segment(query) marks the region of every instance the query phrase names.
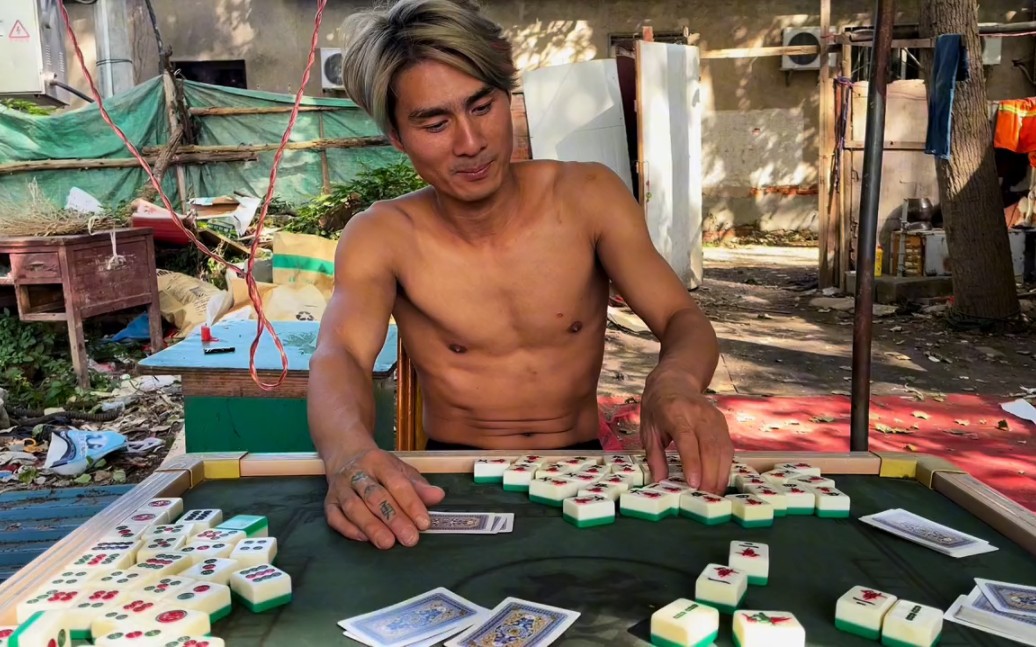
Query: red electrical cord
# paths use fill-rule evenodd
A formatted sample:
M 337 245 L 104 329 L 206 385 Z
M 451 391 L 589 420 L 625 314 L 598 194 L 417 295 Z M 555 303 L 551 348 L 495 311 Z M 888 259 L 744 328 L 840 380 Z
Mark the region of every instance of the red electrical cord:
M 282 384 L 288 373 L 288 361 L 283 345 L 263 311 L 261 299 L 254 276 L 254 264 L 263 226 L 274 191 L 279 166 L 296 122 L 319 42 L 319 32 L 327 0 L 318 0 L 318 4 L 309 54 L 301 83 L 298 90 L 288 124 L 274 158 L 271 170 L 269 185 L 261 207 L 252 244 L 245 274 L 246 285 L 257 316 L 257 332 L 250 349 L 249 371 L 253 379 L 262 390 L 273 390 Z M 224 259 L 214 254 L 187 229 L 176 215 L 171 203 L 152 171 L 151 167 L 108 114 L 94 80 L 87 67 L 77 38 L 71 26 L 71 22 L 63 2 L 58 2 L 59 7 L 77 59 L 86 78 L 102 118 L 111 128 L 146 172 L 151 184 L 156 190 L 175 224 L 202 253 L 228 268 L 240 271 Z M 270 333 L 281 356 L 282 371 L 277 383 L 267 384 L 260 380 L 255 364 L 255 355 L 264 329 Z

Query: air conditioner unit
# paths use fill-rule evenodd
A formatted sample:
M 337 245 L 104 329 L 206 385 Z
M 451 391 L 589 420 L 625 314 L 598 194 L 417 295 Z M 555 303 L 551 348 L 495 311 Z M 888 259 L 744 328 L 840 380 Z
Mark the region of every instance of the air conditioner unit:
M 0 4 L 0 96 L 11 97 L 65 105 L 69 103 L 70 95 L 67 91 L 57 86 L 53 82 L 67 83 L 67 76 L 63 26 L 58 3 L 62 0 L 3 0 Z
M 325 90 L 344 90 L 342 71 L 342 52 L 341 48 L 321 48 L 320 52 L 321 60 L 321 87 Z
M 796 27 L 794 28 L 784 28 L 783 33 L 783 46 L 821 46 L 821 27 Z M 794 55 L 783 55 L 781 59 L 781 69 L 785 71 L 802 70 L 818 70 L 820 66 L 820 55 L 818 51 L 817 53 Z

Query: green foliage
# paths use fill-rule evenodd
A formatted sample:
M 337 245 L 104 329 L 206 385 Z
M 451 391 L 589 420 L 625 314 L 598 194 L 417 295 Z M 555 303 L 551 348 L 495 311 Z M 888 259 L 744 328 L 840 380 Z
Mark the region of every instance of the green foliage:
M 339 237 L 341 230 L 351 216 L 367 208 L 377 201 L 392 199 L 425 187 L 426 183 L 417 173 L 408 160 L 404 159 L 392 165 L 363 169 L 351 182 L 333 185 L 331 193 L 322 195 L 298 208 L 295 216 L 284 229 L 291 232 L 313 234 L 335 239 Z
M 19 99 L 5 99 L 0 101 L 1 104 L 10 109 L 35 116 L 49 116 L 55 109 L 51 107 L 40 106 L 30 101 Z
M 26 408 L 71 407 L 82 409 L 92 405 L 95 398 L 79 388 L 71 360 L 63 326 L 52 326 L 47 324 L 22 322 L 15 314 L 4 308 L 0 313 L 0 386 L 8 390 L 8 404 Z M 101 389 L 110 388 L 110 382 L 105 375 L 92 374 L 93 388 Z

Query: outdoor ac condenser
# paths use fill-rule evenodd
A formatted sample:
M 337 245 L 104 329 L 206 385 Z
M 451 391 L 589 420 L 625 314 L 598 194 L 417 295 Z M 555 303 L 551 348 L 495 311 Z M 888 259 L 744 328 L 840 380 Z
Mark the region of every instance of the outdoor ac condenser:
M 342 73 L 342 52 L 341 48 L 320 48 L 321 68 L 321 87 L 325 90 L 340 90 L 344 89 Z
M 67 91 L 53 84 L 53 81 L 67 83 L 67 76 L 63 26 L 58 3 L 62 0 L 0 0 L 0 97 L 19 98 L 67 106 L 71 97 Z
M 820 46 L 821 31 L 820 27 L 796 27 L 794 28 L 784 28 L 783 33 L 783 46 Z M 781 70 L 786 71 L 809 70 L 820 70 L 820 53 L 792 55 L 785 55 L 781 57 Z

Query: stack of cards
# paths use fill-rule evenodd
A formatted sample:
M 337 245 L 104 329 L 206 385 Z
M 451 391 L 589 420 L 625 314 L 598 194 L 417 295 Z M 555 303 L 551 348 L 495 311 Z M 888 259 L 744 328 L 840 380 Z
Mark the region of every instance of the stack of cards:
M 955 558 L 971 556 L 999 550 L 986 541 L 937 523 L 902 509 L 891 509 L 883 512 L 861 517 L 860 521 L 936 551 Z
M 383 609 L 343 620 L 338 623 L 347 637 L 372 647 L 424 647 L 439 644 L 469 627 L 488 611 L 444 588 L 440 587 Z
M 976 578 L 976 587 L 967 596 L 960 596 L 945 614 L 944 619 L 1027 645 L 1036 645 L 1036 586 L 1028 586 Z
M 431 526 L 423 533 L 432 534 L 495 534 L 512 532 L 514 523 L 514 513 L 444 512 L 429 511 Z
M 560 638 L 579 616 L 577 612 L 509 597 L 490 610 L 479 606 L 441 587 L 380 610 L 343 620 L 338 623 L 347 637 L 372 647 L 429 647 L 446 641 L 444 647 L 473 647 L 505 644 L 511 647 L 545 647 Z

